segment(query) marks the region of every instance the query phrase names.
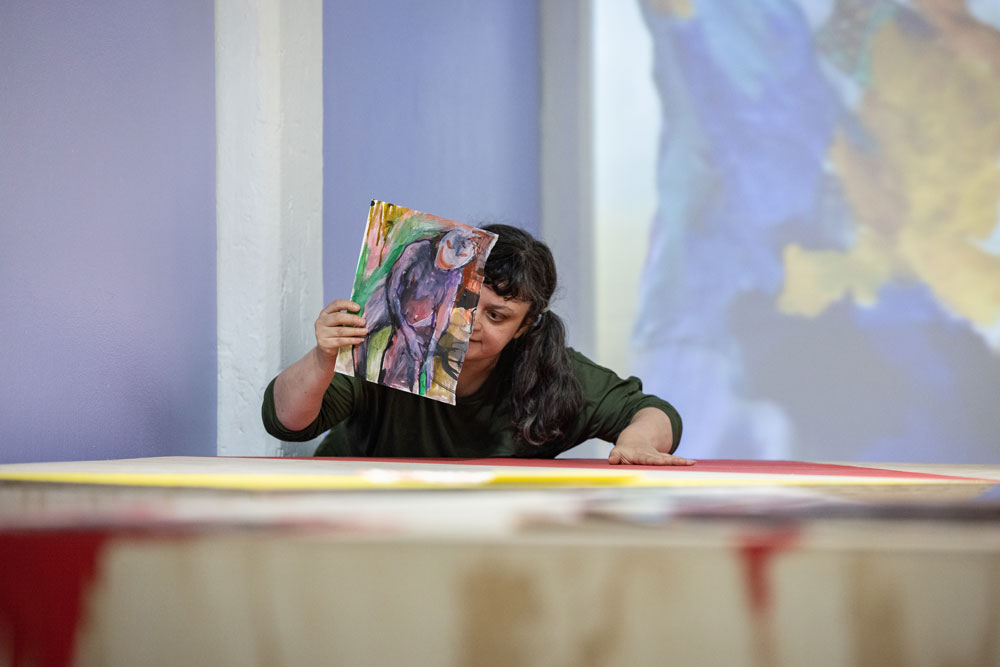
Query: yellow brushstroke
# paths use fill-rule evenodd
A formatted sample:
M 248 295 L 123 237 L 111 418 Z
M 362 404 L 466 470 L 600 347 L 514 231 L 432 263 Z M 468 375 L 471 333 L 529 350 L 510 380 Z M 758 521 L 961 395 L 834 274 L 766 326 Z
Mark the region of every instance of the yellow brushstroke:
M 380 374 L 383 355 L 388 344 L 393 330 L 391 326 L 387 326 L 380 329 L 370 335 L 368 342 L 368 346 L 365 372 L 367 373 L 366 377 L 377 379 Z

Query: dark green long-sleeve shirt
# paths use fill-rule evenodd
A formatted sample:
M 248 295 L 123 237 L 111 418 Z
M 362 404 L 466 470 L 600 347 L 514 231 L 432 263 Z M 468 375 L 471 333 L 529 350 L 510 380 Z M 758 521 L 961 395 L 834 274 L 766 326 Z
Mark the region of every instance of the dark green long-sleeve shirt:
M 444 458 L 529 457 L 550 458 L 593 437 L 613 442 L 640 409 L 650 406 L 661 410 L 671 419 L 674 451 L 679 443 L 682 429 L 681 417 L 673 406 L 658 397 L 642 393 L 641 381 L 633 376 L 624 380 L 612 371 L 596 364 L 574 350 L 568 349 L 572 366 L 581 384 L 584 402 L 578 417 L 568 428 L 565 439 L 540 447 L 518 446 L 515 442 L 510 399 L 512 360 L 506 351 L 486 382 L 472 395 L 457 398 L 454 406 L 337 373 L 325 393 L 319 414 L 312 424 L 300 431 L 289 431 L 276 418 L 273 394 L 274 380 L 266 388 L 262 409 L 263 422 L 268 433 L 285 441 L 307 441 L 331 430 L 315 452 L 317 456 Z

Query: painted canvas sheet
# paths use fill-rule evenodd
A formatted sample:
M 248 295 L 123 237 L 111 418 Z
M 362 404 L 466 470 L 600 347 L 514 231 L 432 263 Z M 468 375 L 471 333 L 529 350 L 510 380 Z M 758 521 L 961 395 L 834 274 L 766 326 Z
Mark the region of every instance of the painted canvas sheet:
M 336 371 L 451 404 L 455 404 L 455 389 L 472 330 L 472 318 L 479 299 L 486 259 L 496 240 L 496 235 L 465 224 L 373 199 L 370 209 L 351 299 L 361 305 L 370 332 L 364 342 L 353 348 L 341 348 Z

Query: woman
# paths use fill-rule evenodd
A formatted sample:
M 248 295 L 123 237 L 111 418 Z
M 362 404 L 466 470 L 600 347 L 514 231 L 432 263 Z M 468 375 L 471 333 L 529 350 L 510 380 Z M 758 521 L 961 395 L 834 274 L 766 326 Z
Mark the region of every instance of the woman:
M 486 262 L 484 281 L 464 362 L 458 380 L 454 406 L 334 372 L 339 347 L 360 345 L 368 331 L 365 319 L 346 311 L 359 311 L 358 303 L 336 299 L 322 311 L 315 325 L 317 346 L 273 379 L 265 393 L 262 414 L 266 431 L 282 440 L 305 441 L 331 430 L 315 452 L 319 456 L 436 457 L 552 457 L 592 437 L 615 443 L 608 460 L 611 464 L 691 465 L 693 461 L 672 455 L 680 440 L 682 424 L 677 411 L 664 400 L 642 393 L 638 378 L 623 379 L 566 346 L 562 320 L 547 308 L 556 286 L 556 268 L 548 247 L 520 229 L 504 225 L 490 225 L 483 228 L 500 236 Z

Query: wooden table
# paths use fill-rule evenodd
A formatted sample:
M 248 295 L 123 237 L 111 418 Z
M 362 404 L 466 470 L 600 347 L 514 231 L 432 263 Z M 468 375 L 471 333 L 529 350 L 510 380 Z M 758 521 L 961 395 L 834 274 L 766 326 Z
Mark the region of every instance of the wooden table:
M 684 470 L 613 467 L 594 461 L 266 459 L 175 457 L 0 466 L 0 637 L 15 665 L 244 665 L 385 664 L 430 665 L 702 665 L 1000 665 L 1000 466 L 836 465 L 787 462 L 705 461 Z

